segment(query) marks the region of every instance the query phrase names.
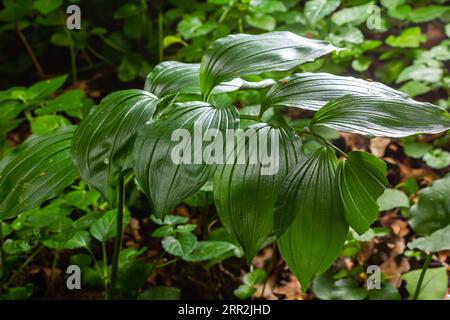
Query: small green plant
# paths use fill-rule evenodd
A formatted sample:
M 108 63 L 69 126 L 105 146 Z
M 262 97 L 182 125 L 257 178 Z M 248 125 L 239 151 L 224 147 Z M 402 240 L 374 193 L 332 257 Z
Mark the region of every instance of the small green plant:
M 127 90 L 115 92 L 106 97 L 76 126 L 63 127 L 49 135 L 33 136 L 0 164 L 0 220 L 11 219 L 57 195 L 78 177 L 101 193 L 111 210 L 90 225 L 90 234 L 102 243 L 115 237 L 114 251 L 109 270 L 106 257 L 101 264 L 108 298 L 113 298 L 120 279 L 122 235 L 127 222 L 126 189 L 128 183 L 134 180 L 149 199 L 155 223 L 162 225 L 153 235 L 162 238 L 163 249 L 177 259 L 192 261 L 211 259 L 239 248 L 227 242 L 198 241 L 192 232 L 196 225 L 185 224 L 185 219 L 169 215 L 179 203 L 195 195 L 204 186 L 212 180 L 214 202 L 222 224 L 243 249 L 246 260 L 250 262 L 260 249 L 276 241 L 284 259 L 305 290 L 317 275 L 324 273 L 338 256 L 351 228 L 360 235 L 367 231 L 378 216 L 377 198 L 382 195 L 387 184 L 385 163 L 373 155 L 360 151 L 345 152 L 326 140 L 323 127 L 372 137 L 383 136 L 399 138 L 421 133 L 437 133 L 450 129 L 450 116 L 443 108 L 427 103 L 416 102 L 405 94 L 379 83 L 324 73 L 297 73 L 283 78 L 283 73 L 328 54 L 340 51 L 328 42 L 304 38 L 289 32 L 272 32 L 259 35 L 237 34 L 218 39 L 207 49 L 200 63 L 162 62 L 148 75 L 144 90 Z M 280 144 L 274 155 L 279 168 L 271 174 L 262 174 L 265 164 L 251 161 L 261 155 L 246 139 L 241 147 L 228 150 L 218 142 L 230 130 L 237 130 L 241 124 L 244 133 L 254 131 L 264 136 L 268 145 Z M 204 161 L 175 163 L 172 150 L 190 145 L 187 140 L 173 139 L 173 133 L 180 129 L 193 137 L 199 126 L 201 130 L 214 129 L 206 147 L 182 149 L 185 160 L 203 156 Z M 266 92 L 261 105 L 247 113 L 241 112 L 221 94 L 243 90 L 258 90 Z M 299 127 L 282 113 L 287 106 L 311 111 L 315 114 L 306 127 Z M 221 152 L 227 156 L 225 163 L 210 162 L 213 153 L 204 153 L 208 146 L 216 154 Z M 302 147 L 302 140 L 313 139 L 318 143 L 311 151 Z M 53 246 L 57 260 L 58 246 Z

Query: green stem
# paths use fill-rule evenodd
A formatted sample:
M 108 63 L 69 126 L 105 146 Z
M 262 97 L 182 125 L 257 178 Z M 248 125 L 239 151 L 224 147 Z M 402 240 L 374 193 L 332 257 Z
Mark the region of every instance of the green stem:
M 156 269 L 159 269 L 172 264 L 176 263 L 176 262 L 180 260 L 178 258 L 174 258 L 176 259 L 173 259 L 169 261 L 162 264 L 156 266 Z
M 163 22 L 164 16 L 162 10 L 162 6 L 161 4 L 158 13 L 158 33 L 159 51 L 159 62 L 163 61 L 163 49 L 164 51 L 163 44 Z
M 109 283 L 108 274 L 107 253 L 106 246 L 106 242 L 104 241 L 102 241 L 102 251 L 103 269 L 103 275 L 104 285 L 105 297 L 107 300 L 108 296 L 108 281 Z
M 243 22 L 241 17 L 239 17 L 238 21 L 238 25 L 239 33 L 244 33 Z
M 306 131 L 302 129 L 296 128 L 294 128 L 295 131 L 301 134 L 308 135 L 310 135 L 322 141 L 325 145 L 329 146 L 345 157 L 348 155 L 343 151 L 329 142 L 324 138 L 321 136 L 310 131 Z
M 73 83 L 75 83 L 77 79 L 77 75 L 76 56 L 74 42 L 70 31 L 66 28 L 64 28 L 66 32 L 66 34 L 69 40 L 70 60 L 71 60 L 72 80 Z
M 248 115 L 243 115 L 241 114 L 239 115 L 240 119 L 244 119 L 251 120 L 259 122 L 261 121 L 260 117 L 256 116 Z
M 234 6 L 235 4 L 235 0 L 231 0 L 226 8 L 225 8 L 218 21 L 217 24 L 216 28 L 213 34 L 213 39 L 215 39 L 217 34 L 218 28 L 223 22 L 226 18 L 229 13 Z
M 55 251 L 52 263 L 50 276 L 49 279 L 49 291 L 51 295 L 53 295 L 54 289 L 53 284 L 53 280 L 56 267 L 57 261 L 58 263 L 59 256 L 59 252 L 57 251 Z
M 3 224 L 4 223 L 0 222 L 0 269 L 2 273 L 1 272 L 0 279 L 0 292 L 2 291 L 3 285 L 3 281 L 5 278 L 5 255 L 3 249 L 3 241 L 4 243 L 3 234 L 3 230 L 2 226 Z
M 115 64 L 110 60 L 104 56 L 100 53 L 95 50 L 95 49 L 88 45 L 87 44 L 86 48 L 89 52 L 100 60 L 107 64 L 108 64 L 115 67 Z
M 125 180 L 123 175 L 122 175 L 119 182 L 118 199 L 117 217 L 116 234 L 113 258 L 112 261 L 112 265 L 111 278 L 108 296 L 109 299 L 114 299 L 114 293 L 117 280 L 118 271 L 119 267 L 119 260 L 120 250 L 122 246 L 123 238 L 124 213 L 125 191 Z
M 44 247 L 42 246 L 40 246 L 25 260 L 13 274 L 6 283 L 4 287 L 8 287 L 20 274 L 23 270 L 36 256 Z
M 83 247 L 85 248 L 92 258 L 95 266 L 95 268 L 98 274 L 101 276 L 101 270 L 99 265 L 97 261 L 95 256 L 92 251 L 88 246 Z
M 431 251 L 427 256 L 423 265 L 422 269 L 414 295 L 413 300 L 417 300 L 420 293 L 421 288 L 424 278 L 425 274 L 430 262 L 431 262 L 433 254 Z

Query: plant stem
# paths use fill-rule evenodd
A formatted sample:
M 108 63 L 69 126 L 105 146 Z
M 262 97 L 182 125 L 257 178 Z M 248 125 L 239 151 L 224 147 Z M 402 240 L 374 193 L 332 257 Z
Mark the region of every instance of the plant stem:
M 155 269 L 159 269 L 172 264 L 177 263 L 175 262 L 179 261 L 179 258 L 174 258 L 176 259 L 173 259 L 169 261 L 156 266 Z
M 414 295 L 413 300 L 417 300 L 420 293 L 420 291 L 424 278 L 425 274 L 430 262 L 431 262 L 433 254 L 431 251 L 427 256 L 424 262 L 422 269 Z
M 116 234 L 114 250 L 112 265 L 111 278 L 108 296 L 109 299 L 114 299 L 114 293 L 117 280 L 118 271 L 119 267 L 119 260 L 120 250 L 122 245 L 123 239 L 123 227 L 124 213 L 125 191 L 125 180 L 123 175 L 122 175 L 119 182 L 118 198 L 117 219 Z
M 164 51 L 163 44 L 163 21 L 164 17 L 162 9 L 162 5 L 161 2 L 159 7 L 158 14 L 158 32 L 159 52 L 159 62 L 163 61 L 163 49 Z
M 1 272 L 0 277 L 0 293 L 2 292 L 4 279 L 5 277 L 5 255 L 3 249 L 3 241 L 4 243 L 3 234 L 3 230 L 2 226 L 3 224 L 4 223 L 0 222 L 0 268 Z
M 295 131 L 301 134 L 304 134 L 314 136 L 314 137 L 319 139 L 320 140 L 326 145 L 331 147 L 337 151 L 339 153 L 345 157 L 348 155 L 343 151 L 329 142 L 324 138 L 321 136 L 310 131 L 306 131 L 302 129 L 296 128 L 294 128 Z
M 21 41 L 24 46 L 34 65 L 38 74 L 39 78 L 44 79 L 45 77 L 45 72 L 44 72 L 42 67 L 36 57 L 36 56 L 33 51 L 21 29 L 18 21 L 16 21 L 16 31 Z
M 107 58 L 100 53 L 98 52 L 92 47 L 88 45 L 87 44 L 86 49 L 90 52 L 96 57 L 100 60 L 107 64 L 115 67 L 115 64 L 112 62 Z
M 72 82 L 75 83 L 77 79 L 77 72 L 76 59 L 76 55 L 75 51 L 74 42 L 70 32 L 66 27 L 64 27 L 67 36 L 69 40 L 70 57 L 71 61 L 72 78 Z
M 101 270 L 97 260 L 96 259 L 96 258 L 91 249 L 87 246 L 83 247 L 85 248 L 92 258 L 97 272 L 101 277 Z
M 35 256 L 45 247 L 41 246 L 33 252 L 19 267 L 13 274 L 6 283 L 4 287 L 8 287 L 18 276 L 22 271 L 35 257 Z
M 54 254 L 54 257 L 52 262 L 51 271 L 49 279 L 49 292 L 52 296 L 54 291 L 53 284 L 53 280 L 56 267 L 57 261 L 58 263 L 59 256 L 59 252 L 56 250 Z
M 105 299 L 108 299 L 108 281 L 109 283 L 108 274 L 107 253 L 106 246 L 106 242 L 104 241 L 103 240 L 101 245 L 102 247 L 102 251 L 103 269 L 103 277 L 104 283 Z
M 247 115 L 243 115 L 241 114 L 239 115 L 240 119 L 244 119 L 256 121 L 258 122 L 262 120 L 257 116 Z

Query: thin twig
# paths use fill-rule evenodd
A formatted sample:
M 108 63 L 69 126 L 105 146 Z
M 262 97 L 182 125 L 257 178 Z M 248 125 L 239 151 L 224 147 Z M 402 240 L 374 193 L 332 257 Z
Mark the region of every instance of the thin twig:
M 27 52 L 31 59 L 35 67 L 40 79 L 45 79 L 46 76 L 41 65 L 37 59 L 35 54 L 28 42 L 19 25 L 19 22 L 16 22 L 16 31 L 21 41 L 25 47 L 27 51 Z

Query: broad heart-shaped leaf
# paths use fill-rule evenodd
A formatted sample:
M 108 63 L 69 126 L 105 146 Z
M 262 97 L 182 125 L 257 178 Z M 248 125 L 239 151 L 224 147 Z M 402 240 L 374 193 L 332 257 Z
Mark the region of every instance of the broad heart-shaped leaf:
M 305 17 L 310 24 L 310 25 L 315 26 L 317 22 L 326 16 L 334 12 L 340 4 L 340 0 L 310 0 L 305 4 L 304 13 Z
M 428 103 L 422 103 L 409 99 L 402 99 L 391 97 L 369 96 L 345 96 L 331 101 L 319 110 L 313 117 L 311 122 L 311 126 L 326 126 L 341 131 L 376 136 L 403 137 L 421 133 L 436 133 L 450 129 L 450 115 L 444 109 Z
M 411 218 L 409 222 L 414 230 L 418 235 L 425 236 L 430 234 L 449 225 L 450 225 L 450 174 L 447 174 L 444 178 L 434 181 L 431 185 L 424 189 L 419 194 L 419 199 L 417 203 L 411 207 L 410 212 Z
M 131 168 L 133 144 L 139 127 L 151 119 L 159 100 L 152 94 L 145 91 L 132 89 L 115 92 L 104 98 L 80 124 L 75 133 L 72 146 L 72 159 L 75 166 L 82 179 L 100 191 L 105 198 L 111 203 L 115 203 L 116 197 L 115 188 L 121 175 L 126 170 Z
M 160 97 L 176 94 L 200 94 L 199 72 L 200 64 L 190 63 L 183 63 L 175 61 L 166 61 L 157 65 L 147 77 L 144 89 Z M 257 82 L 249 82 L 239 78 L 238 78 L 221 84 L 213 89 L 213 93 L 222 93 L 231 92 L 240 89 L 262 89 L 274 84 L 273 80 L 268 79 Z
M 376 96 L 401 97 L 407 98 L 406 94 L 390 88 L 380 83 L 367 81 L 350 77 L 346 77 L 323 73 L 300 73 L 289 77 L 280 81 L 269 90 L 263 103 L 264 108 L 276 106 L 295 107 L 308 110 L 318 110 L 328 102 L 332 100 L 346 95 L 363 96 L 371 95 Z
M 362 234 L 368 230 L 370 226 L 375 220 L 379 211 L 377 203 L 377 199 L 383 194 L 387 182 L 386 175 L 386 165 L 383 161 L 368 153 L 357 151 L 353 151 L 348 154 L 346 158 L 338 165 L 337 172 L 337 176 L 339 192 L 343 206 L 345 218 L 349 224 L 358 234 Z
M 436 252 L 446 250 L 450 250 L 450 224 L 446 227 L 438 230 L 434 232 L 429 236 L 419 238 L 409 243 L 408 244 L 408 248 L 413 249 L 419 249 L 428 253 L 431 252 Z
M 278 241 L 281 254 L 292 272 L 293 271 L 305 291 L 315 275 L 320 274 L 327 270 L 337 256 L 343 245 L 348 232 L 348 225 L 345 220 L 341 207 L 335 177 L 336 166 L 338 161 L 333 151 L 327 148 L 323 147 L 307 155 L 287 176 L 279 192 L 275 215 L 275 228 L 281 236 Z
M 194 250 L 198 244 L 197 239 L 194 234 L 190 233 L 182 233 L 177 236 L 170 236 L 163 238 L 162 243 L 164 250 L 171 254 L 175 256 L 179 256 L 181 257 L 186 256 Z
M 55 196 L 74 181 L 77 175 L 72 165 L 70 157 L 70 150 L 71 142 L 75 128 L 74 126 L 69 126 L 58 129 L 50 135 L 42 136 L 32 136 L 25 141 L 16 151 L 7 158 L 2 161 L 0 176 L 0 220 L 16 217 L 20 213 L 38 206 L 43 202 Z
M 274 209 L 278 190 L 284 178 L 292 167 L 299 162 L 302 155 L 300 138 L 285 128 L 274 128 L 267 124 L 260 123 L 247 127 L 244 133 L 248 135 L 250 139 L 245 139 L 227 159 L 227 164 L 223 165 L 216 173 L 214 183 L 214 192 L 215 204 L 221 221 L 228 231 L 243 247 L 246 259 L 250 263 L 254 255 L 258 252 L 273 230 Z M 262 145 L 267 146 L 267 158 L 264 162 L 258 155 L 262 150 Z
M 104 213 L 102 217 L 95 222 L 95 223 L 91 225 L 90 230 L 91 235 L 99 241 L 104 242 L 115 237 L 117 233 L 116 231 L 117 221 L 117 209 L 114 209 Z M 130 220 L 130 213 L 126 210 L 124 213 L 124 227 L 128 225 Z
M 315 294 L 319 299 L 324 300 L 361 300 L 365 299 L 368 293 L 366 289 L 360 286 L 358 282 L 351 278 L 347 278 L 336 280 L 333 278 L 333 274 L 330 272 L 326 272 L 315 279 L 313 283 L 313 290 Z
M 418 296 L 418 300 L 443 300 L 445 296 L 447 290 L 448 278 L 446 270 L 446 267 L 442 267 L 438 268 L 429 268 L 424 276 L 420 292 Z M 402 275 L 402 279 L 406 281 L 406 287 L 408 291 L 410 300 L 414 296 L 420 276 L 421 270 L 414 270 Z
M 202 58 L 200 70 L 200 86 L 203 97 L 207 98 L 215 86 L 223 82 L 232 80 L 247 75 L 255 75 L 271 71 L 285 71 L 293 68 L 303 63 L 314 60 L 337 49 L 328 42 L 324 41 L 314 40 L 298 36 L 290 32 L 271 32 L 266 34 L 254 35 L 242 34 L 232 35 L 216 40 L 207 50 Z
M 134 167 L 137 181 L 150 200 L 154 213 L 158 218 L 162 218 L 173 209 L 179 203 L 199 190 L 213 173 L 216 167 L 213 160 L 207 153 L 207 148 L 217 144 L 222 144 L 227 129 L 236 129 L 239 123 L 237 109 L 233 106 L 219 108 L 203 102 L 191 102 L 183 104 L 176 104 L 174 109 L 163 118 L 147 123 L 140 131 L 134 147 Z M 203 135 L 212 132 L 212 136 L 206 138 L 210 141 L 206 142 L 203 149 Z M 217 159 L 219 163 L 223 163 L 224 159 Z

